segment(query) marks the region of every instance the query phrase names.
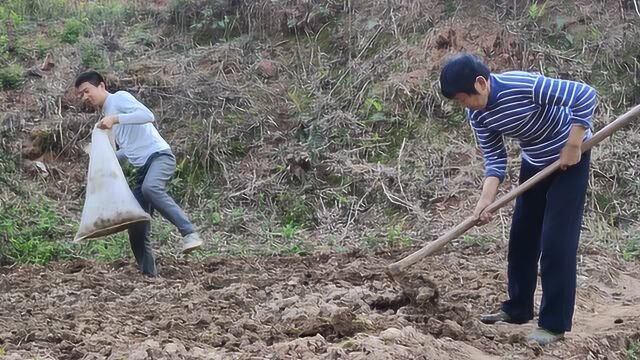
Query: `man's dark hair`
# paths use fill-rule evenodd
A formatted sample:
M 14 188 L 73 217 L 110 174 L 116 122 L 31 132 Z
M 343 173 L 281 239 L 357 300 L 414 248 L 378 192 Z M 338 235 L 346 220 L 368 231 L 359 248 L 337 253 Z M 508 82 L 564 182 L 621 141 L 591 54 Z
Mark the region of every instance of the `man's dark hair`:
M 457 94 L 462 93 L 469 95 L 475 95 L 477 92 L 474 86 L 477 77 L 481 76 L 488 80 L 490 75 L 490 69 L 477 56 L 465 53 L 462 53 L 449 59 L 441 70 L 440 79 L 441 91 L 444 96 L 449 99 L 453 99 Z
M 84 83 L 87 82 L 97 87 L 101 83 L 105 83 L 105 87 L 106 87 L 106 83 L 102 75 L 95 71 L 88 71 L 82 73 L 76 77 L 75 83 L 75 87 L 77 88 Z

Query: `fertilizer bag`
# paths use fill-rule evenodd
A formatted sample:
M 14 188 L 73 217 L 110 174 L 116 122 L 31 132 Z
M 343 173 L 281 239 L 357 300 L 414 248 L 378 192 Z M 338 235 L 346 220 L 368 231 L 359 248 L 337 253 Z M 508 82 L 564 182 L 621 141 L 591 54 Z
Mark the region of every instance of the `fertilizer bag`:
M 113 142 L 111 130 L 104 130 L 97 128 L 93 128 L 90 150 L 89 149 L 90 159 L 87 180 L 86 195 L 79 228 L 73 241 L 110 235 L 127 229 L 130 224 L 150 220 L 150 216 L 144 211 L 135 198 L 128 185 L 115 153 L 115 146 Z

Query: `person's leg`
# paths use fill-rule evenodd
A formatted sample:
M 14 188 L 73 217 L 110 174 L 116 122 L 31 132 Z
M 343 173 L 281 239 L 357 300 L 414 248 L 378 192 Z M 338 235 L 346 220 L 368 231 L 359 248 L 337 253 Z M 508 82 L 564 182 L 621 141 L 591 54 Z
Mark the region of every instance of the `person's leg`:
M 149 165 L 147 173 L 141 187 L 141 191 L 144 197 L 159 213 L 176 227 L 184 238 L 183 250 L 187 251 L 200 246 L 202 242 L 200 240 L 193 225 L 189 220 L 184 212 L 169 195 L 166 190 L 167 184 L 175 172 L 176 166 L 174 155 L 165 155 L 157 156 Z
M 537 272 L 540 249 L 540 241 L 545 205 L 545 197 L 549 182 L 544 180 L 517 198 L 510 231 L 508 258 L 508 291 L 509 299 L 502 304 L 502 311 L 496 314 L 483 315 L 481 320 L 486 323 L 494 323 L 498 321 L 505 321 L 513 323 L 525 323 L 534 318 L 534 295 L 537 282 Z M 523 160 L 521 167 L 519 179 L 520 185 L 536 174 L 540 170 Z
M 148 221 L 131 224 L 128 229 L 129 239 L 139 270 L 145 275 L 154 277 L 157 276 L 157 272 L 151 242 L 149 238 L 150 225 L 149 221 Z M 133 193 L 138 202 L 143 209 L 151 215 L 153 213 L 153 209 L 150 204 L 146 201 L 141 191 L 141 183 L 143 179 L 140 179 L 139 184 L 134 188 Z
M 542 329 L 558 334 L 571 330 L 575 301 L 576 288 L 577 252 L 583 215 L 585 199 L 589 177 L 590 153 L 586 152 L 580 162 L 564 171 L 560 171 L 551 184 L 548 195 L 542 234 L 542 253 L 540 262 L 543 292 L 539 320 L 539 325 Z

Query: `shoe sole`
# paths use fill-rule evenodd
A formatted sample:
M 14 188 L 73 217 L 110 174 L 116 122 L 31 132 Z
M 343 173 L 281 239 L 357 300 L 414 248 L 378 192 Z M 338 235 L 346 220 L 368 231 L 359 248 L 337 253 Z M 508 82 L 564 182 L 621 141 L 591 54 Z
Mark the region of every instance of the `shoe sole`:
M 188 248 L 183 248 L 182 251 L 183 254 L 188 254 L 197 249 L 201 247 L 202 243 L 202 241 L 199 242 L 189 246 Z
M 529 322 L 529 320 L 519 320 L 507 319 L 509 320 L 503 319 L 480 319 L 480 322 L 487 325 L 492 325 L 501 322 L 512 324 L 520 325 L 525 324 Z

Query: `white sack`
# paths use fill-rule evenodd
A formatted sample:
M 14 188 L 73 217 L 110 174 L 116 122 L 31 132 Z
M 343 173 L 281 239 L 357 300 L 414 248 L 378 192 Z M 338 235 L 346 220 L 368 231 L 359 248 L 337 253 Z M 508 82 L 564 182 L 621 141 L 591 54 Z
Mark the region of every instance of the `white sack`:
M 131 191 L 115 154 L 115 148 L 111 131 L 93 128 L 91 145 L 89 149 L 90 159 L 87 179 L 86 196 L 79 228 L 73 241 L 79 241 L 83 239 L 100 237 L 116 233 L 127 229 L 130 224 L 143 221 L 149 221 L 150 217 L 139 204 Z

